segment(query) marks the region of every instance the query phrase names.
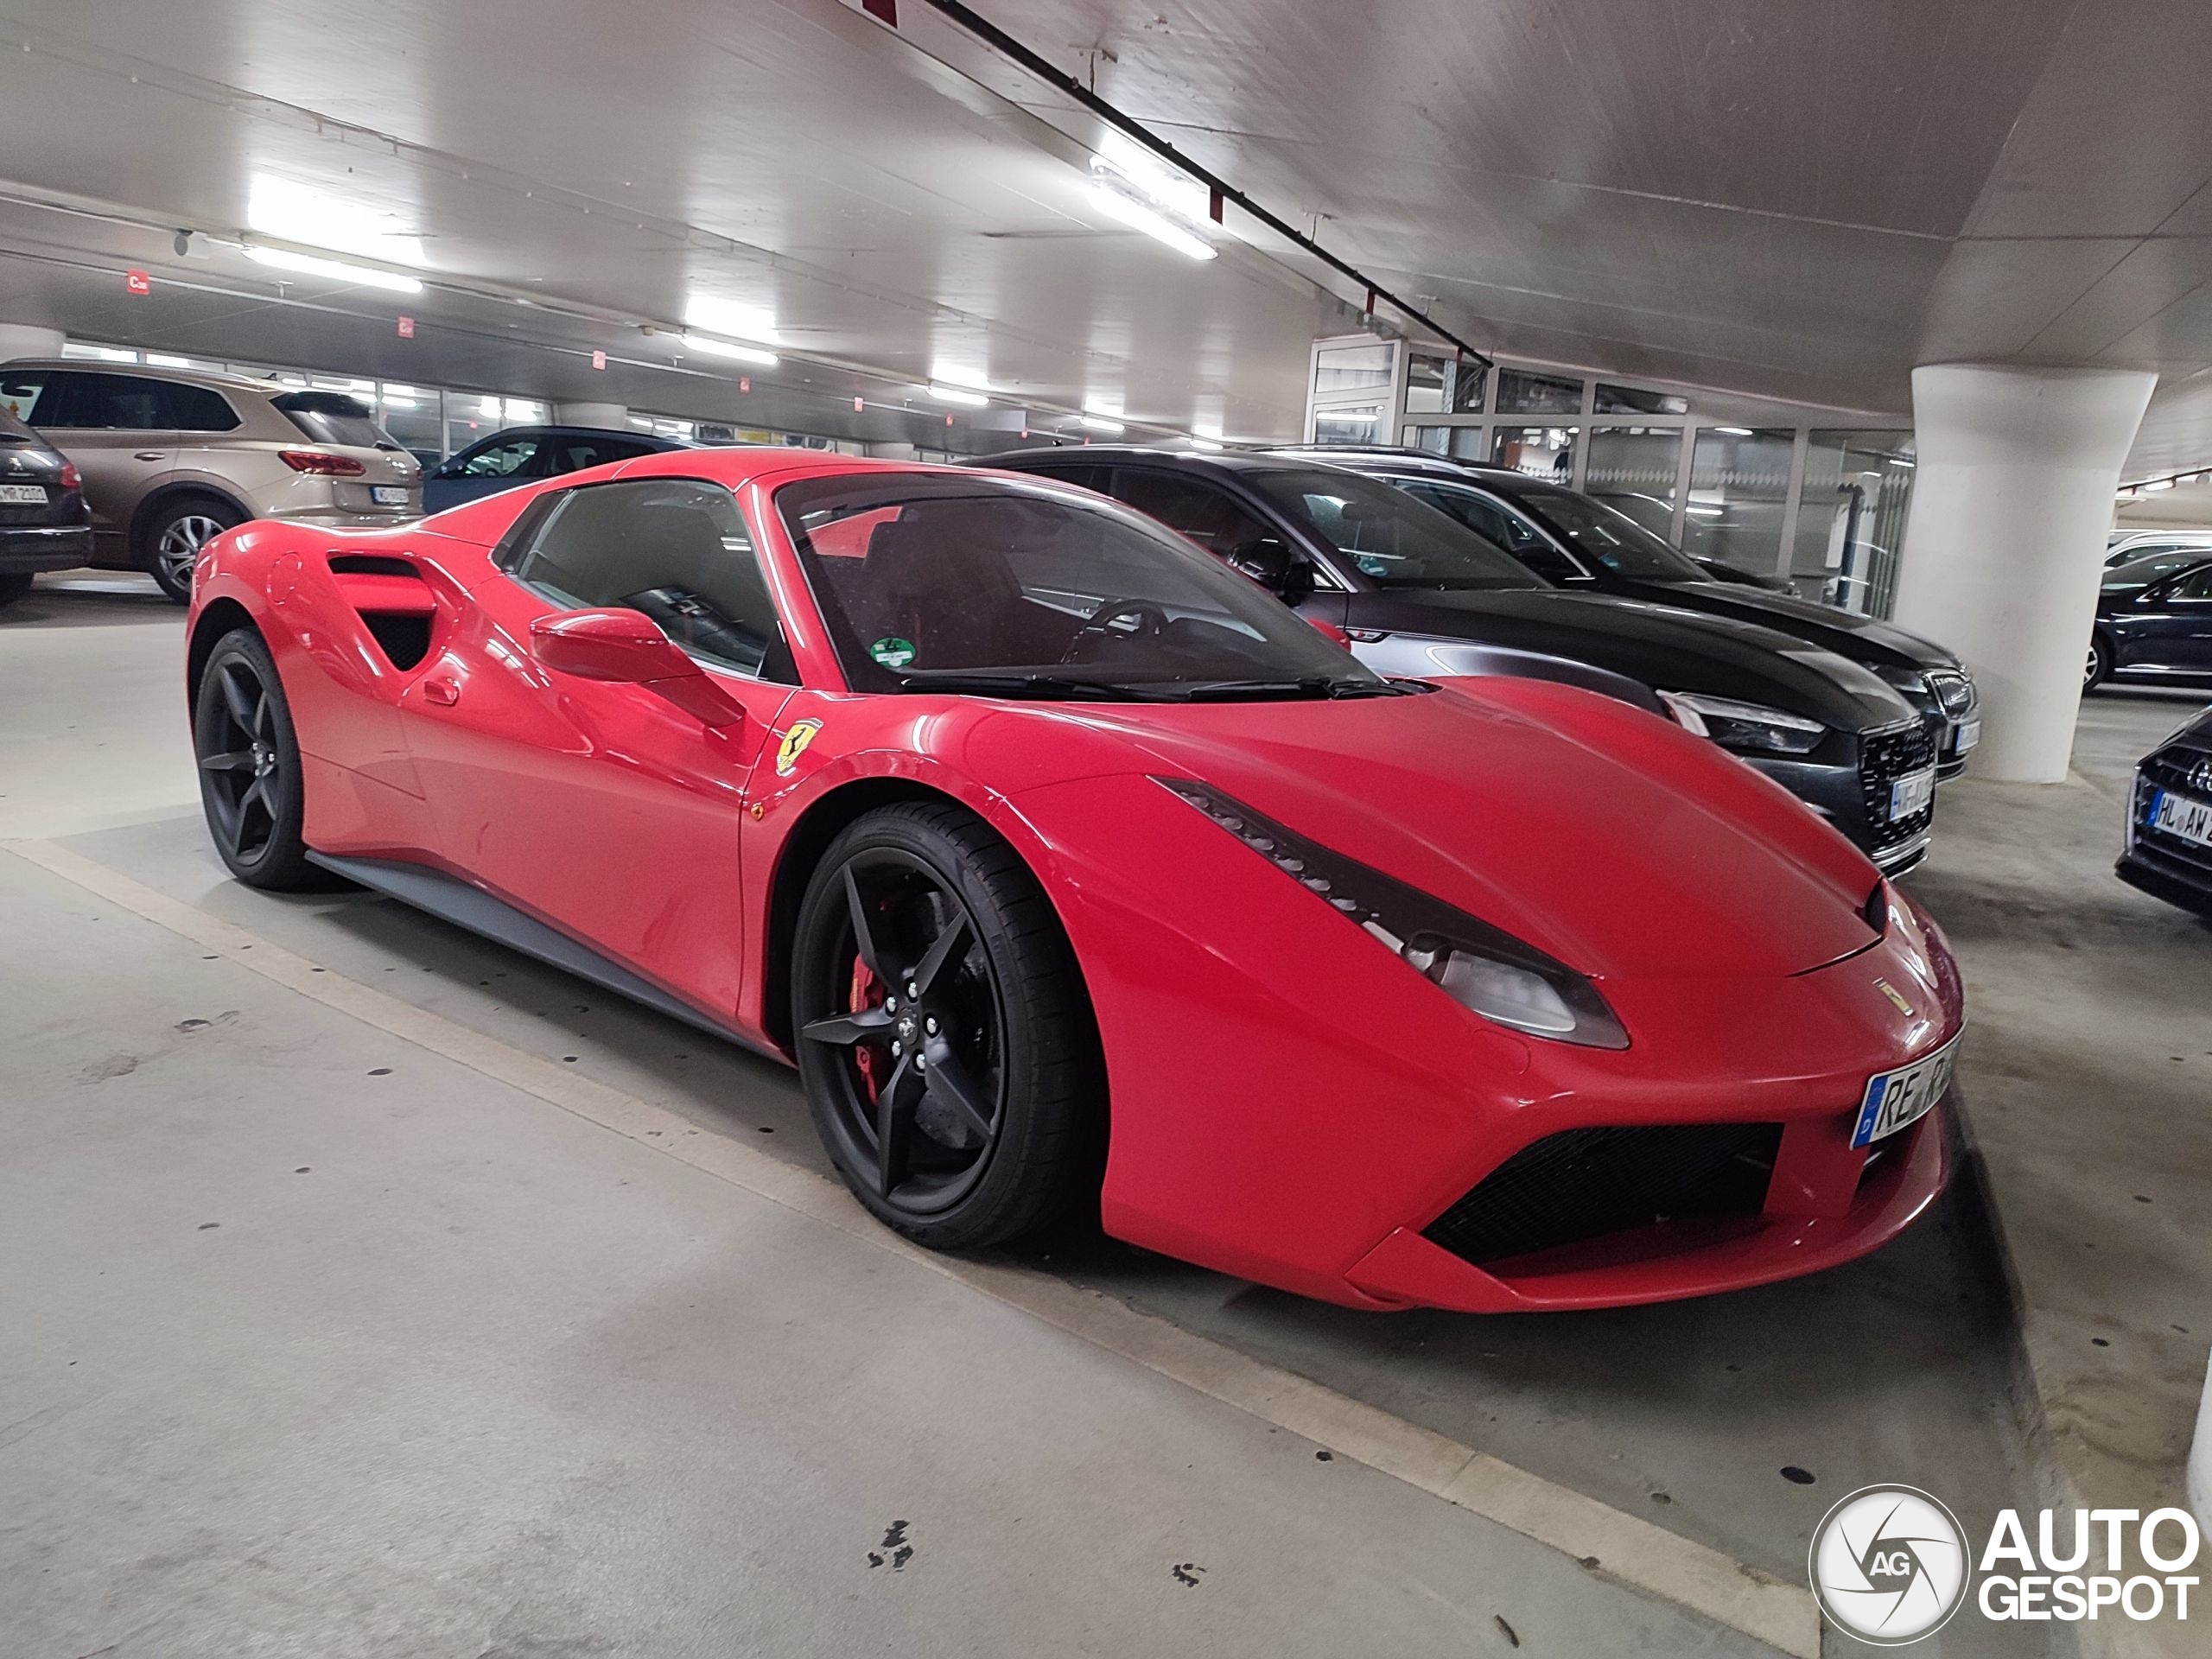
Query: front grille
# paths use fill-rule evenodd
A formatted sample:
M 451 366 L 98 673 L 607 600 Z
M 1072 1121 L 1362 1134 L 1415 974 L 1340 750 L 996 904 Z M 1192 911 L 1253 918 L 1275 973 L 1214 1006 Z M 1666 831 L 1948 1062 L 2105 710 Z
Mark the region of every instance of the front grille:
M 1954 719 L 1964 716 L 1974 707 L 1976 697 L 1973 682 L 1965 675 L 1953 671 L 1930 671 L 1926 677 L 1930 690 L 1945 715 Z
M 1862 735 L 1860 779 L 1865 811 L 1873 851 L 1879 851 L 1919 836 L 1931 826 L 1934 815 L 1933 798 L 1920 812 L 1893 820 L 1887 817 L 1892 785 L 1897 779 L 1935 765 L 1937 756 L 1936 736 L 1925 725 L 1896 726 Z
M 1464 1260 L 1478 1264 L 1587 1240 L 1664 1220 L 1698 1216 L 1757 1214 L 1762 1208 L 1783 1128 L 1777 1122 L 1592 1128 L 1560 1132 L 1537 1141 L 1510 1157 L 1424 1230 L 1424 1236 Z

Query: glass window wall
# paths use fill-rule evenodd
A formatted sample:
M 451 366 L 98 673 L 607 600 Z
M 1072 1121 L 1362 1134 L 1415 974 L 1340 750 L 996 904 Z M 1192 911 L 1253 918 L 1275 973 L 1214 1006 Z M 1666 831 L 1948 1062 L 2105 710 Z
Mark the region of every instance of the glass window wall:
M 1786 505 L 1795 431 L 1787 429 L 1755 430 L 1739 428 L 1700 428 L 1695 435 L 1682 541 L 1683 550 L 1695 556 L 1714 559 L 1759 574 L 1772 575 L 1780 566 L 1782 523 Z
M 1894 594 L 1897 564 L 1915 475 L 1914 435 L 1905 430 L 1812 430 L 1787 574 L 1801 595 L 1857 611 L 1887 616 Z
M 1599 426 L 1591 431 L 1584 488 L 1663 538 L 1672 538 L 1677 478 L 1684 434 L 1676 427 Z
M 1577 427 L 1498 426 L 1493 429 L 1489 459 L 1495 464 L 1510 467 L 1519 472 L 1566 485 L 1572 480 L 1575 447 L 1580 434 Z

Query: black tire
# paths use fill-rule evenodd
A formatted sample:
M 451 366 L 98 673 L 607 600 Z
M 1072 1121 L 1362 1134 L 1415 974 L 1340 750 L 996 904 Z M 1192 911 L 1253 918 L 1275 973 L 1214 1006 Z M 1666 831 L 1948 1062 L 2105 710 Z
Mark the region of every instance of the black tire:
M 205 543 L 245 519 L 232 505 L 212 496 L 183 496 L 162 504 L 142 529 L 140 561 L 168 597 L 179 603 L 190 602 L 193 568 Z
M 998 1245 L 1095 1202 L 1104 1135 L 1103 1072 L 1091 1010 L 1071 948 L 1041 888 L 1016 853 L 974 815 L 950 803 L 913 802 L 886 807 L 859 818 L 834 840 L 814 874 L 798 916 L 792 967 L 793 1043 L 816 1126 L 841 1175 L 868 1209 L 895 1231 L 928 1248 L 951 1250 Z
M 0 607 L 10 604 L 20 599 L 30 591 L 34 582 L 33 575 L 27 573 L 0 573 Z
M 308 861 L 302 836 L 303 788 L 300 754 L 282 684 L 266 645 L 252 630 L 241 627 L 221 637 L 212 652 L 203 673 L 194 709 L 194 739 L 207 822 L 219 854 L 236 878 L 249 886 L 269 890 L 299 890 L 327 885 L 323 873 Z
M 2086 661 L 2082 690 L 2085 693 L 2097 689 L 2109 679 L 2113 667 L 2113 654 L 2110 641 L 2102 633 L 2093 633 Z

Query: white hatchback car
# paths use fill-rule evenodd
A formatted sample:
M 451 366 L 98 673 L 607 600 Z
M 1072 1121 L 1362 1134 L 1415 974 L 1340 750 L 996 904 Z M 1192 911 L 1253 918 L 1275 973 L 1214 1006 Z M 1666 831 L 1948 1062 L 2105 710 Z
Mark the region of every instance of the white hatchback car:
M 372 408 L 349 394 L 207 372 L 55 359 L 19 359 L 0 365 L 0 401 L 78 465 L 92 519 L 95 566 L 148 570 L 173 600 L 189 600 L 192 569 L 202 545 L 219 532 L 252 518 L 270 518 L 357 528 L 384 527 L 422 514 L 421 465 L 380 428 Z

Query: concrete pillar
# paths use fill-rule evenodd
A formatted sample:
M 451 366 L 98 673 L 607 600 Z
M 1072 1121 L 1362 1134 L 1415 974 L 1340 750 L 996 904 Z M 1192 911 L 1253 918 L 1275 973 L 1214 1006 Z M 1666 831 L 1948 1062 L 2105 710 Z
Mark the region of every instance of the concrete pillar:
M 588 402 L 556 404 L 552 406 L 552 420 L 556 424 L 614 429 L 626 429 L 630 410 L 625 405 L 611 403 Z
M 2058 782 L 2065 778 L 2118 477 L 2157 378 L 2145 371 L 1942 365 L 1917 367 L 1913 376 L 1917 470 L 1894 609 L 1897 623 L 1956 649 L 1974 675 L 1983 699 L 1984 731 L 1972 767 L 1977 776 L 2004 781 Z
M 67 336 L 62 331 L 34 325 L 0 322 L 0 361 L 25 358 L 48 358 L 60 355 Z

